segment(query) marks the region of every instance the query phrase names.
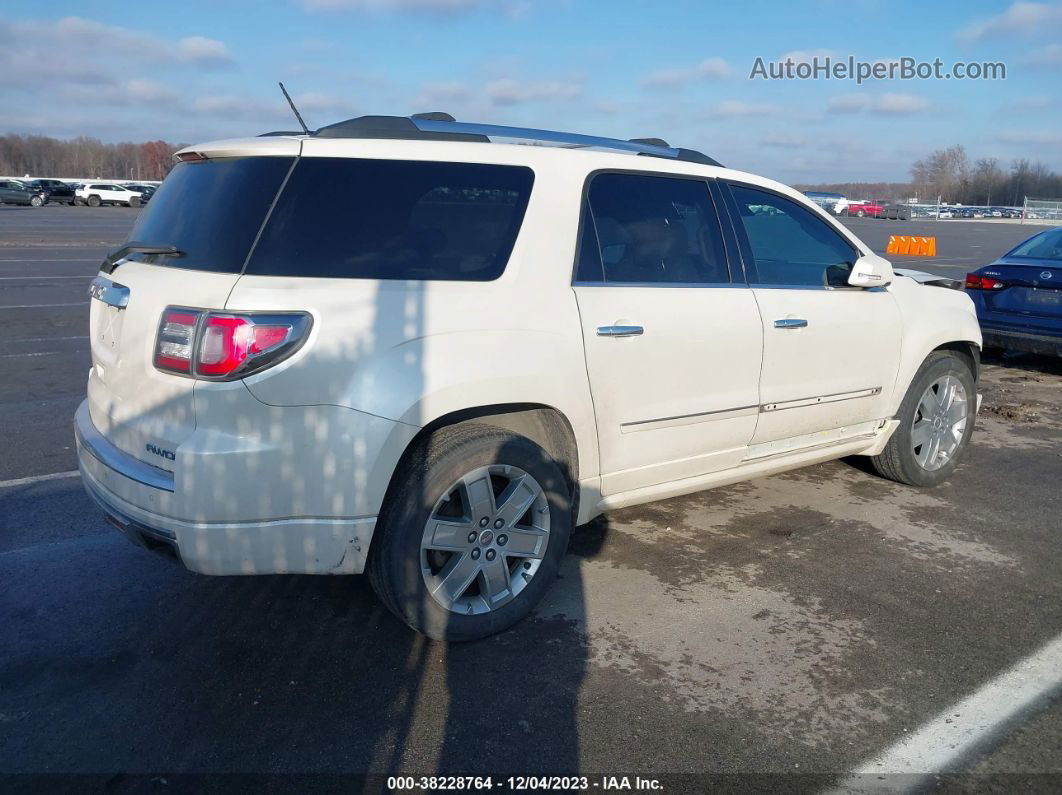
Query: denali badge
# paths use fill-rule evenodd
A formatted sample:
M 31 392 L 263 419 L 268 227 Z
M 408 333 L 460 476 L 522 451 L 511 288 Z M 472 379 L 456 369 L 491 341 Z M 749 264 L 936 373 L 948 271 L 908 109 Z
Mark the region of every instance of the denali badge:
M 146 446 L 147 451 L 171 461 L 175 461 L 175 452 L 161 448 L 149 442 Z

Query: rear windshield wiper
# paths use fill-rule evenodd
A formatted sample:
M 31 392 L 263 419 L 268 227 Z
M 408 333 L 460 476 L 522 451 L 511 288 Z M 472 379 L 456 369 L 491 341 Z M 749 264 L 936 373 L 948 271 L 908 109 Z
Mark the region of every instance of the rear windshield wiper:
M 180 256 L 184 254 L 174 246 L 137 242 L 128 242 L 108 253 L 101 266 L 100 270 L 106 273 L 112 273 L 116 263 L 128 254 L 137 253 L 154 254 L 168 256 Z

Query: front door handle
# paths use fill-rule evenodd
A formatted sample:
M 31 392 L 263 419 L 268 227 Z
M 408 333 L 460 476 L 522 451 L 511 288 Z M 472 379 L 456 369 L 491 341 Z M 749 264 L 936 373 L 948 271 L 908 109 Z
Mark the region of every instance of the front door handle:
M 806 319 L 796 318 L 785 318 L 781 319 L 776 319 L 773 324 L 775 328 L 786 329 L 803 328 L 808 326 L 808 322 Z
M 644 330 L 642 326 L 632 325 L 613 325 L 609 326 L 598 326 L 596 331 L 598 336 L 617 337 L 624 337 L 639 336 L 643 334 Z

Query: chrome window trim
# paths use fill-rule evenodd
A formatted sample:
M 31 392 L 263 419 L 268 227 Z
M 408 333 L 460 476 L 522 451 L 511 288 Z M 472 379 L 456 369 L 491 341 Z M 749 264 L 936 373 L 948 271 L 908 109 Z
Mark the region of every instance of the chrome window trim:
M 743 288 L 747 289 L 749 285 L 742 283 L 738 284 L 734 283 L 668 282 L 601 282 L 573 281 L 572 287 L 595 288 L 688 288 Z

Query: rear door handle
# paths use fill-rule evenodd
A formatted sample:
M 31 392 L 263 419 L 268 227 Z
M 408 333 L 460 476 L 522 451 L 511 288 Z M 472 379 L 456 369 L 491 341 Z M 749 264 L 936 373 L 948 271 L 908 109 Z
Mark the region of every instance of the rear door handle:
M 785 318 L 781 319 L 777 319 L 773 322 L 774 328 L 786 329 L 803 328 L 808 326 L 808 322 L 806 319 L 796 318 Z
M 612 325 L 610 326 L 598 326 L 596 331 L 598 336 L 617 337 L 641 336 L 644 332 L 643 326 L 631 325 Z

